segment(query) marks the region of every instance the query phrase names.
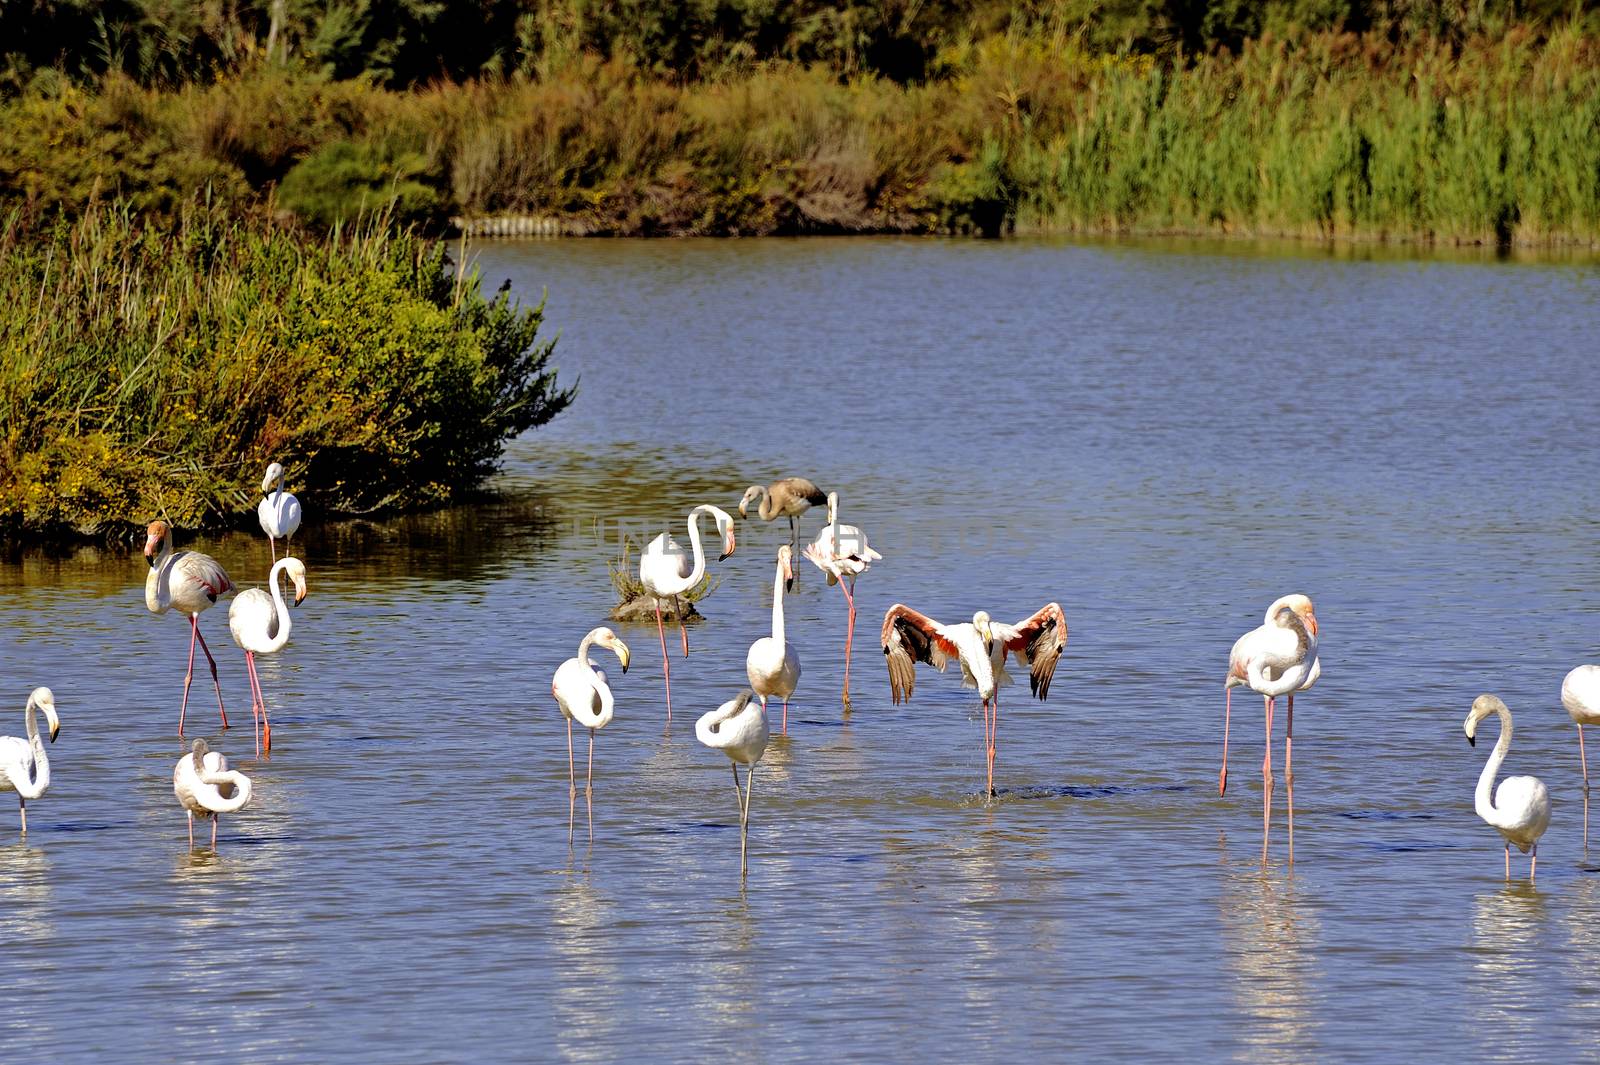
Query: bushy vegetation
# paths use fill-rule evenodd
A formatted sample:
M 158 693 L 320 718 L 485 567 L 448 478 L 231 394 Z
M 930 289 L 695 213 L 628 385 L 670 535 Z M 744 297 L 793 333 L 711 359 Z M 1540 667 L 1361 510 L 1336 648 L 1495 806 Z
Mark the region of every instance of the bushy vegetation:
M 445 248 L 378 224 L 317 238 L 264 221 L 236 221 L 211 208 L 179 207 L 172 226 L 147 226 L 132 209 L 90 208 L 81 218 L 32 232 L 15 210 L 0 225 L 0 505 L 0 529 L 102 531 L 161 515 L 182 526 L 229 523 L 254 510 L 262 469 L 273 458 L 289 466 L 293 485 L 324 514 L 396 509 L 449 502 L 491 473 L 505 439 L 554 416 L 574 398 L 548 365 L 554 343 L 536 339 L 543 307 L 516 307 L 505 292 L 483 294 L 477 274 L 449 261 Z

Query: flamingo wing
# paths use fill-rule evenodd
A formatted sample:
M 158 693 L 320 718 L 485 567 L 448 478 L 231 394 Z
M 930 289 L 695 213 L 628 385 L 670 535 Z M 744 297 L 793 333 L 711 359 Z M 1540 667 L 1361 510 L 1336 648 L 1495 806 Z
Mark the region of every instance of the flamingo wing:
M 951 659 L 959 659 L 959 648 L 948 636 L 944 626 L 933 619 L 902 604 L 895 604 L 886 612 L 881 638 L 891 683 L 891 693 L 894 704 L 910 700 L 914 686 L 914 664 L 919 661 L 929 664 L 943 672 Z
M 1003 643 L 1005 650 L 1015 655 L 1020 663 L 1030 666 L 1030 688 L 1033 695 L 1041 701 L 1046 699 L 1056 666 L 1067 641 L 1068 630 L 1062 609 L 1058 603 L 1052 601 L 1029 617 L 1013 625 L 996 624 L 992 626 L 995 635 Z
M 175 556 L 172 569 L 177 578 L 194 586 L 213 602 L 233 588 L 233 583 L 221 565 L 213 557 L 198 552 L 184 551 Z

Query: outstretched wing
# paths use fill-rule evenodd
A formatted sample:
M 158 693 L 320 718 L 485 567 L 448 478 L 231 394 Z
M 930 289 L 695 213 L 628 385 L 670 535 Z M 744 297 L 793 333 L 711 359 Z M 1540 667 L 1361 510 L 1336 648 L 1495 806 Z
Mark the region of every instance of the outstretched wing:
M 944 626 L 929 617 L 902 604 L 895 604 L 886 612 L 881 638 L 889 674 L 893 703 L 909 701 L 914 687 L 914 666 L 916 662 L 928 663 L 942 672 L 952 659 L 959 659 L 959 648 L 945 635 Z
M 994 633 L 1003 643 L 1006 650 L 1015 655 L 1020 663 L 1030 666 L 1030 688 L 1035 697 L 1041 700 L 1046 699 L 1053 674 L 1062 651 L 1066 644 L 1068 632 L 1063 612 L 1058 603 L 1051 602 L 1031 616 L 1013 626 L 998 624 L 993 626 Z

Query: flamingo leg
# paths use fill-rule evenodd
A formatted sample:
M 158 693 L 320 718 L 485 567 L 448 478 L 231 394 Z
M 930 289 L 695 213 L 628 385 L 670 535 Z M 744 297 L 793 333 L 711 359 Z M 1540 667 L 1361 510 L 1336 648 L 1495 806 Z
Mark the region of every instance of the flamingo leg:
M 848 588 L 844 580 L 840 580 L 840 586 L 847 600 L 848 609 L 847 638 L 845 653 L 844 685 L 843 690 L 843 701 L 847 708 L 850 702 L 849 693 L 849 675 L 853 634 L 853 628 L 856 615 L 856 610 L 853 598 L 854 577 L 850 577 Z
M 594 745 L 594 729 L 589 729 L 588 773 L 586 783 L 586 801 L 588 816 L 590 839 L 592 844 L 593 838 L 592 795 L 592 772 Z
M 753 785 L 753 778 L 754 762 L 747 769 L 744 797 L 741 812 L 741 878 L 747 875 L 747 840 L 750 796 Z
M 664 627 L 659 598 L 655 598 L 655 606 L 658 625 L 658 632 L 663 658 L 663 673 L 666 690 L 667 716 L 669 723 L 671 719 L 670 674 L 670 667 L 664 637 Z
M 213 830 L 212 828 L 211 849 L 215 852 L 217 845 L 217 835 L 220 817 L 213 814 L 212 820 Z
M 1263 845 L 1262 858 L 1263 864 L 1267 860 L 1271 806 L 1275 782 L 1272 774 L 1271 763 L 1272 728 L 1274 704 L 1273 697 L 1265 697 L 1266 745 L 1266 753 L 1263 764 Z
M 262 745 L 270 755 L 271 746 L 271 735 L 270 722 L 267 704 L 264 695 L 264 690 L 259 679 L 259 673 L 252 654 L 250 664 L 252 673 L 254 677 L 255 691 L 260 704 L 260 710 L 262 729 Z
M 737 762 L 730 760 L 730 764 L 735 784 L 736 802 L 740 815 L 741 841 L 741 865 L 743 869 L 745 857 L 745 829 L 743 795 L 737 771 Z
M 1532 848 L 1530 867 L 1530 882 L 1536 878 L 1537 848 L 1537 843 L 1535 843 Z
M 188 821 L 189 843 L 191 851 L 194 849 L 193 826 L 193 814 L 191 810 L 188 814 Z
M 1231 717 L 1231 686 L 1225 683 L 1225 722 L 1222 766 L 1219 778 L 1219 796 L 1225 795 L 1227 776 L 1227 764 L 1229 737 L 1229 729 Z
M 1293 833 L 1293 791 L 1292 750 L 1293 692 L 1288 694 L 1286 728 L 1285 768 L 1288 824 L 1288 860 L 1292 865 L 1294 840 Z
M 678 619 L 682 644 L 682 655 L 687 658 L 689 651 L 686 629 L 684 619 L 684 611 L 678 596 L 674 595 L 673 598 L 674 609 Z
M 217 672 L 216 663 L 203 636 L 198 629 L 198 615 L 191 615 L 194 636 L 198 639 L 201 649 L 205 653 L 213 680 L 218 700 L 221 719 L 223 729 L 229 728 L 228 724 Z
M 997 794 L 992 783 L 994 768 L 997 757 L 998 710 L 998 692 L 992 698 L 992 721 L 991 725 L 988 758 L 989 793 L 992 798 Z
M 19 809 L 21 824 L 21 834 L 25 836 L 27 831 L 26 818 L 25 798 L 19 795 Z
M 576 795 L 575 782 L 575 769 L 573 757 L 572 736 L 572 720 L 569 716 L 567 720 L 567 734 L 569 754 L 569 845 L 571 844 L 573 831 L 573 823 L 575 816 L 575 799 Z
M 786 695 L 783 699 L 783 705 L 782 724 L 781 731 L 785 734 L 787 734 L 787 699 Z
M 275 564 L 276 560 L 275 545 L 275 539 L 269 532 L 269 547 L 271 548 L 273 564 Z
M 251 705 L 256 752 L 256 756 L 260 758 L 262 750 L 261 712 L 264 707 L 264 699 L 261 694 L 259 678 L 255 668 L 253 651 L 246 651 L 247 678 L 251 689 Z
M 1505 879 L 1509 882 L 1509 841 L 1507 841 L 1505 845 Z
M 791 528 L 791 548 L 794 552 L 798 550 L 798 524 L 796 516 L 792 515 L 788 518 Z
M 178 733 L 179 737 L 183 737 L 183 729 L 186 712 L 186 706 L 192 680 L 196 636 L 198 635 L 197 616 L 191 614 L 191 621 L 192 627 L 185 680 L 182 699 L 180 707 L 180 719 Z
M 1580 744 L 1580 759 L 1583 775 L 1584 816 L 1583 845 L 1586 852 L 1588 844 L 1589 786 L 1583 736 L 1583 727 L 1580 723 L 1577 727 Z

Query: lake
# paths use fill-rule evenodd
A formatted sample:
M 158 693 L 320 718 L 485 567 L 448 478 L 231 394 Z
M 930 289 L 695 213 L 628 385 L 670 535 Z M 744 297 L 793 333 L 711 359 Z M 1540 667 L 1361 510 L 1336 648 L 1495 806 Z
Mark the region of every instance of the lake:
M 390 521 L 314 522 L 294 540 L 311 576 L 289 648 L 259 665 L 275 728 L 271 758 L 252 758 L 245 670 L 220 608 L 203 616 L 235 728 L 221 733 L 207 673 L 197 671 L 188 721 L 255 780 L 254 803 L 222 821 L 218 851 L 191 851 L 171 784 L 187 625 L 144 609 L 142 544 L 13 553 L 0 566 L 1 733 L 20 734 L 27 690 L 49 683 L 62 719 L 50 786 L 18 842 L 13 796 L 0 794 L 0 932 L 10 1007 L 0 1037 L 12 1060 L 437 1062 L 471 1060 L 1143 1060 L 1174 1055 L 1243 1061 L 1570 1060 L 1600 1056 L 1600 852 L 1585 855 L 1577 734 L 1557 699 L 1565 672 L 1600 655 L 1600 483 L 1594 427 L 1600 270 L 1591 259 L 1502 261 L 1489 256 L 1176 241 L 771 240 L 498 242 L 476 250 L 486 281 L 546 304 L 560 368 L 582 393 L 560 420 L 512 444 L 490 502 Z M 885 557 L 860 579 L 850 713 L 840 706 L 846 603 L 801 559 L 786 618 L 804 669 L 788 722 L 754 775 L 748 881 L 739 881 L 738 818 L 726 757 L 695 742 L 692 721 L 744 687 L 744 653 L 768 629 L 774 556 L 788 524 L 744 521 L 682 660 L 672 633 L 674 715 L 667 725 L 655 625 L 615 625 L 634 653 L 629 673 L 597 651 L 617 693 L 617 719 L 597 737 L 592 845 L 581 798 L 570 847 L 564 723 L 548 692 L 551 673 L 615 602 L 606 564 L 706 502 L 734 511 L 744 487 L 794 473 L 816 479 Z M 956 623 L 980 609 L 1014 622 L 1057 599 L 1071 630 L 1047 703 L 1002 689 L 995 800 L 984 800 L 982 718 L 976 694 L 922 666 L 911 703 L 893 707 L 877 631 L 892 602 Z M 1279 594 L 1315 597 L 1324 677 L 1296 702 L 1294 862 L 1288 862 L 1281 770 L 1267 860 L 1262 862 L 1260 699 L 1236 691 L 1228 795 L 1217 795 L 1227 650 Z M 1507 772 L 1541 775 L 1554 797 L 1535 887 L 1519 854 L 1505 883 L 1500 836 L 1473 813 L 1473 788 L 1498 728 L 1471 749 L 1460 726 L 1475 695 L 1497 692 L 1518 716 Z M 213 553 L 242 586 L 266 577 L 265 537 L 180 534 L 179 545 Z

